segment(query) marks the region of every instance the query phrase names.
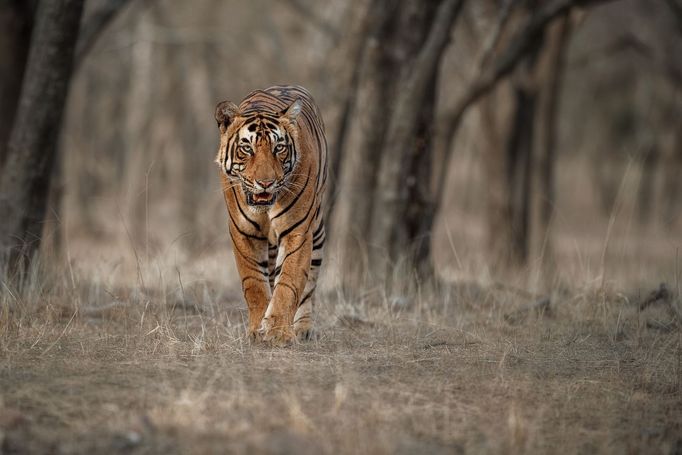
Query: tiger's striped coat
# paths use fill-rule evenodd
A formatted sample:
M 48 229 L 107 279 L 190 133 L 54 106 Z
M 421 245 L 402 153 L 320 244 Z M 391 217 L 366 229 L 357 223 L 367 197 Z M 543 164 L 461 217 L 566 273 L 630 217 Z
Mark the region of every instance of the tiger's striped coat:
M 322 118 L 309 92 L 301 86 L 276 86 L 252 92 L 237 106 L 227 101 L 218 104 L 215 115 L 220 131 L 220 144 L 216 160 L 221 169 L 222 186 L 229 217 L 229 231 L 233 242 L 234 254 L 249 314 L 249 335 L 254 340 L 264 340 L 278 345 L 290 343 L 294 338 L 308 339 L 312 338 L 314 297 L 319 268 L 322 262 L 325 237 L 322 205 L 327 176 L 327 149 Z

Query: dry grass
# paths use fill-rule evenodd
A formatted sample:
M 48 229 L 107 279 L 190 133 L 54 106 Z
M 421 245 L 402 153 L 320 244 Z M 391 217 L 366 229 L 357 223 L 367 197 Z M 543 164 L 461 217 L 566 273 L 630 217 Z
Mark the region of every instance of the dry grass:
M 504 318 L 530 302 L 525 293 L 493 286 L 461 285 L 433 294 L 362 302 L 323 296 L 318 303 L 322 335 L 319 341 L 282 350 L 247 344 L 244 334 L 244 310 L 238 292 L 192 277 L 180 268 L 165 271 L 158 265 L 137 276 L 146 283 L 124 286 L 119 266 L 110 269 L 64 270 L 22 291 L 5 287 L 0 308 L 0 446 L 3 453 L 228 453 L 467 453 L 628 453 L 679 453 L 682 449 L 682 332 L 662 303 L 638 310 L 639 295 L 594 290 L 587 285 L 551 295 L 551 311 Z
M 642 227 L 634 221 L 636 185 L 624 179 L 622 202 L 609 218 L 599 215 L 584 174 L 564 163 L 554 237 L 558 274 L 551 291 L 536 295 L 538 260 L 503 283 L 492 275 L 481 253 L 484 248 L 482 206 L 465 201 L 482 189 L 481 182 L 456 174 L 452 194 L 462 195 L 462 203 L 450 205 L 433 238 L 440 273 L 457 283 L 448 288 L 384 297 L 367 288 L 362 299 L 339 298 L 328 275 L 326 293 L 318 300 L 319 341 L 282 350 L 248 344 L 244 331 L 245 312 L 224 228 L 224 212 L 218 203 L 211 212 L 223 221 L 201 224 L 200 229 L 216 231 L 191 255 L 182 252 L 171 219 L 152 220 L 152 245 L 134 246 L 120 215 L 99 238 L 78 238 L 78 226 L 69 226 L 63 266 L 35 272 L 23 290 L 4 284 L 0 292 L 0 453 L 459 453 L 682 453 L 682 331 L 679 318 L 682 270 L 681 231 L 652 224 Z M 641 310 L 637 304 L 664 280 L 672 297 Z M 541 296 L 550 297 L 550 307 L 527 308 Z M 333 251 L 324 259 L 327 266 L 334 263 Z

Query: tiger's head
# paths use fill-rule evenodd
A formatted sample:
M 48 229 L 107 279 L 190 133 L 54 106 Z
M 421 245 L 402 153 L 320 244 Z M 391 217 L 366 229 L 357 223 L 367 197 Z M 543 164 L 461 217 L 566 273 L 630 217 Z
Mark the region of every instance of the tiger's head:
M 277 113 L 256 109 L 249 109 L 242 112 L 238 106 L 228 101 L 223 101 L 217 105 L 215 115 L 220 131 L 220 145 L 216 161 L 231 182 L 241 185 L 249 205 L 256 210 L 265 210 L 274 204 L 278 194 L 287 184 L 299 159 L 296 146 L 298 135 L 298 128 L 296 120 L 301 111 L 301 101 L 297 99 L 285 109 Z

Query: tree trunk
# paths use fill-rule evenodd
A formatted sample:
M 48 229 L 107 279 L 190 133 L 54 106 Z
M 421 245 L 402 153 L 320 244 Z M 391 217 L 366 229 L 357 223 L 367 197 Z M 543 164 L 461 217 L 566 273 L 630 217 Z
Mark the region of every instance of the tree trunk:
M 369 8 L 368 29 L 370 34 L 365 44 L 357 81 L 357 86 L 344 147 L 337 203 L 333 214 L 334 242 L 337 253 L 337 276 L 341 276 L 346 289 L 356 288 L 369 279 L 383 283 L 389 264 L 398 258 L 398 252 L 405 252 L 403 239 L 411 244 L 417 239 L 423 239 L 430 234 L 432 206 L 423 201 L 431 199 L 429 178 L 431 167 L 430 142 L 417 136 L 430 134 L 426 127 L 433 122 L 436 75 L 442 53 L 449 39 L 451 26 L 461 7 L 462 0 L 432 0 L 425 2 L 375 0 Z M 429 257 L 428 242 L 419 244 L 420 256 Z M 416 162 L 420 165 L 410 168 L 410 164 Z
M 679 116 L 675 121 L 676 128 L 673 133 L 667 152 L 664 158 L 663 193 L 662 197 L 663 201 L 663 222 L 666 227 L 672 229 L 678 221 L 682 212 L 682 180 L 679 175 L 682 175 L 682 123 Z
M 530 226 L 530 214 L 532 187 L 533 137 L 537 94 L 534 88 L 523 86 L 514 88 L 515 111 L 513 115 L 513 127 L 506 146 L 507 177 L 506 181 L 509 200 L 509 223 L 511 236 L 509 246 L 509 265 L 517 266 L 526 264 L 529 256 Z M 490 227 L 495 230 L 495 225 Z
M 328 172 L 329 176 L 327 187 L 327 205 L 325 219 L 332 220 L 341 173 L 341 165 L 344 156 L 345 142 L 348 138 L 351 116 L 354 111 L 364 47 L 371 23 L 369 11 L 369 0 L 355 0 L 352 5 L 347 25 L 349 30 L 347 38 L 333 52 L 339 56 L 330 58 L 332 63 L 327 70 L 334 73 L 330 74 L 325 72 L 327 77 L 333 80 L 331 88 L 337 95 L 336 101 L 341 107 L 325 118 L 325 125 L 331 131 L 336 131 L 335 137 L 331 139 L 330 144 L 331 157 Z M 328 223 L 326 230 L 327 238 L 333 238 L 333 223 Z M 348 65 L 349 60 L 352 64 Z
M 506 183 L 507 179 L 507 161 L 505 151 L 505 142 L 510 133 L 513 104 L 511 85 L 508 81 L 503 81 L 479 103 L 479 123 L 483 133 L 479 135 L 482 141 L 482 165 L 486 183 L 484 198 L 486 218 L 486 243 L 488 257 L 493 269 L 504 268 L 508 264 L 509 247 L 511 240 L 510 208 L 508 191 Z
M 127 105 L 125 149 L 125 185 L 123 189 L 126 195 L 125 204 L 129 234 L 134 244 L 145 248 L 145 254 L 149 255 L 148 222 L 148 209 L 149 191 L 148 178 L 152 163 L 148 146 L 149 142 L 148 133 L 150 128 L 149 119 L 152 99 L 153 69 L 153 49 L 149 11 L 145 10 L 139 14 L 135 28 L 136 41 L 131 49 L 132 55 L 129 94 L 126 101 Z
M 433 140 L 435 133 L 435 127 L 434 122 L 438 81 L 437 72 L 435 72 L 420 110 L 420 114 L 416 124 L 415 141 L 407 164 L 408 176 L 405 180 L 407 188 L 407 195 L 404 213 L 403 221 L 396 224 L 396 232 L 391 246 L 392 254 L 397 257 L 406 244 L 410 246 L 407 258 L 408 265 L 413 268 L 419 281 L 425 281 L 435 277 L 435 272 L 431 250 L 432 230 L 436 215 L 435 208 L 435 199 L 433 189 L 433 162 L 438 162 L 434 155 Z
M 542 31 L 537 34 L 533 45 L 528 46 L 521 60 L 521 64 L 515 68 L 511 76 L 510 84 L 501 86 L 495 98 L 488 99 L 485 114 L 488 118 L 483 120 L 481 125 L 486 131 L 484 136 L 498 139 L 489 140 L 484 161 L 487 186 L 487 235 L 488 255 L 493 269 L 503 272 L 526 264 L 529 256 L 531 227 L 532 176 L 534 157 L 533 151 L 538 93 L 536 74 L 539 51 L 544 40 Z M 512 107 L 509 111 L 489 103 L 500 97 Z
M 29 1 L 19 0 L 5 1 L 0 4 L 0 29 L 4 35 L 0 41 L 0 170 L 6 161 L 7 147 L 17 108 L 26 64 L 28 57 L 33 20 L 34 9 Z
M 48 207 L 43 232 L 43 250 L 49 250 L 53 258 L 57 259 L 61 257 L 65 234 L 64 229 L 64 199 L 66 183 L 63 173 L 65 168 L 63 163 L 64 153 L 58 150 L 55 160 L 48 199 Z M 88 15 L 83 18 L 81 25 L 75 52 L 72 72 L 76 75 L 85 57 L 94 46 L 101 34 L 115 17 L 119 10 L 125 6 L 128 0 L 108 0 L 99 3 L 98 7 Z M 94 224 L 88 205 L 88 200 L 93 196 L 90 185 L 80 182 L 83 187 L 76 190 L 86 196 L 86 200 L 78 206 L 79 212 L 78 219 L 83 220 L 83 224 L 89 227 L 91 232 Z
M 545 279 L 549 279 L 554 275 L 555 263 L 551 224 L 556 203 L 555 190 L 555 166 L 558 131 L 558 113 L 560 105 L 561 88 L 565 67 L 566 53 L 571 31 L 571 19 L 568 14 L 550 26 L 547 32 L 546 45 L 542 52 L 538 78 L 540 94 L 537 116 L 538 128 L 537 141 L 539 165 L 539 186 L 538 190 L 539 200 L 539 207 L 537 231 L 541 237 L 542 274 Z
M 344 142 L 343 157 L 339 181 L 337 201 L 332 217 L 333 233 L 332 242 L 337 253 L 336 261 L 337 276 L 343 276 L 343 283 L 346 288 L 350 289 L 363 283 L 367 266 L 367 244 L 365 237 L 369 230 L 376 176 L 379 162 L 379 152 L 386 127 L 385 120 L 386 113 L 385 109 L 389 95 L 390 75 L 388 50 L 385 45 L 390 32 L 390 20 L 396 9 L 392 2 L 385 0 L 374 0 L 368 11 L 370 32 L 365 43 L 358 76 L 357 87 L 348 129 L 349 136 Z
M 430 181 L 424 185 L 428 202 L 419 201 L 419 189 L 414 188 L 418 179 L 430 175 L 431 143 L 420 143 L 416 135 L 420 118 L 429 124 L 433 123 L 435 103 L 433 99 L 437 74 L 442 55 L 449 41 L 452 26 L 461 9 L 462 0 L 445 0 L 430 11 L 424 11 L 411 22 L 415 36 L 412 43 L 405 43 L 408 67 L 412 69 L 402 77 L 393 107 L 389 111 L 388 130 L 383 146 L 374 206 L 369 234 L 370 244 L 373 248 L 371 266 L 378 281 L 383 282 L 392 267 L 404 252 L 406 246 L 411 249 L 415 247 L 414 241 L 419 241 L 422 255 L 426 254 L 424 245 L 430 235 L 431 225 L 424 226 L 423 221 L 434 219 L 426 213 L 431 211 Z M 425 166 L 411 167 L 411 156 L 421 151 L 425 158 Z M 424 216 L 423 220 L 413 219 L 416 217 Z M 421 265 L 420 270 L 429 270 Z
M 16 117 L 10 138 L 6 163 L 0 181 L 0 218 L 3 222 L 0 226 L 0 253 L 10 275 L 25 271 L 40 244 L 52 169 L 56 153 L 60 125 L 72 70 L 73 58 L 83 6 L 83 0 L 54 0 L 47 2 L 41 2 L 38 9 L 25 76 Z
M 638 188 L 637 197 L 637 217 L 640 225 L 645 225 L 650 222 L 654 200 L 656 173 L 660 159 L 659 146 L 654 142 L 646 145 L 642 154 L 641 169 L 641 175 Z

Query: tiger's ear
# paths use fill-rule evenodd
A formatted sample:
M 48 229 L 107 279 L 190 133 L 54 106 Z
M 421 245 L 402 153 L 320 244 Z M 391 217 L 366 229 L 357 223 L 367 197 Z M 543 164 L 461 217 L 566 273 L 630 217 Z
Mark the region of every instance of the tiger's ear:
M 287 108 L 280 113 L 280 117 L 282 117 L 288 120 L 292 123 L 295 123 L 298 116 L 301 112 L 302 108 L 302 101 L 298 98 L 292 102 Z
M 233 122 L 234 118 L 240 115 L 240 111 L 238 106 L 233 103 L 229 101 L 221 101 L 216 107 L 215 116 L 218 126 L 222 128 L 226 127 Z

